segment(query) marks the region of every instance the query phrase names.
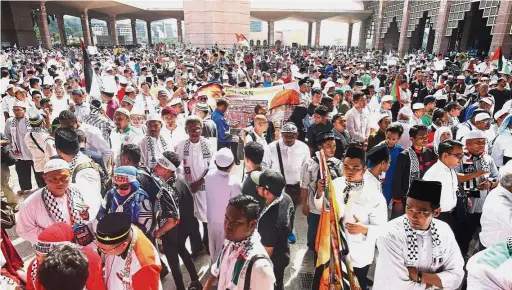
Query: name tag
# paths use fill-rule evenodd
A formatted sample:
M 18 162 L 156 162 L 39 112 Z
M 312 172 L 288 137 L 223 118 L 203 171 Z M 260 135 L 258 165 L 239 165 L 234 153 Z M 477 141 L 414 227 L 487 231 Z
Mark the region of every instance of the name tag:
M 93 236 L 91 231 L 87 225 L 78 225 L 75 230 L 75 237 L 76 241 L 79 245 L 86 246 L 92 242 L 93 240 Z

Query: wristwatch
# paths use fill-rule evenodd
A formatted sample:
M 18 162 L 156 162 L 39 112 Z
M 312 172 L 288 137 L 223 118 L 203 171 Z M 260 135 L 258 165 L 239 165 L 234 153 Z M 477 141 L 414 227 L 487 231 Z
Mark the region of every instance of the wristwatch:
M 418 271 L 418 276 L 417 283 L 421 283 L 422 281 L 422 272 L 420 271 Z

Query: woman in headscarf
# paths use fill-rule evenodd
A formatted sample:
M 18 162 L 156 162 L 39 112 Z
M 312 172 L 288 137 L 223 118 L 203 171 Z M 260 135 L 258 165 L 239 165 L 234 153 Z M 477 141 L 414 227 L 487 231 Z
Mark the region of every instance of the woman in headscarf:
M 426 147 L 434 151 L 437 156 L 438 154 L 438 148 L 440 143 L 445 140 L 449 139 L 453 139 L 452 130 L 448 127 L 442 126 L 444 127 L 439 127 L 436 131 L 434 135 L 434 139 L 432 143 L 428 143 Z
M 307 131 L 307 127 L 305 123 L 307 112 L 307 108 L 303 105 L 299 105 L 294 107 L 294 109 L 288 120 L 288 122 L 293 122 L 298 129 L 298 135 L 297 140 L 299 140 L 303 142 L 305 142 L 306 133 Z
M 88 246 L 82 247 L 73 243 L 76 235 L 70 225 L 61 222 L 57 222 L 40 232 L 38 236 L 38 240 L 35 246 L 36 256 L 30 263 L 27 270 L 26 289 L 29 290 L 44 290 L 44 288 L 40 285 L 38 277 L 38 271 L 41 264 L 45 259 L 48 254 L 58 246 L 65 243 L 81 248 L 88 260 L 89 274 L 86 283 L 86 289 L 91 290 L 105 290 L 105 285 L 103 277 L 103 271 L 102 262 L 96 250 Z
M 123 212 L 131 216 L 133 224 L 137 225 L 148 237 L 152 237 L 151 232 L 153 228 L 154 219 L 153 214 L 153 206 L 149 196 L 140 186 L 140 184 L 137 180 L 137 169 L 132 166 L 120 166 L 115 169 L 113 177 L 113 188 L 108 191 L 105 196 L 97 216 L 97 220 L 101 220 L 106 214 L 114 212 Z

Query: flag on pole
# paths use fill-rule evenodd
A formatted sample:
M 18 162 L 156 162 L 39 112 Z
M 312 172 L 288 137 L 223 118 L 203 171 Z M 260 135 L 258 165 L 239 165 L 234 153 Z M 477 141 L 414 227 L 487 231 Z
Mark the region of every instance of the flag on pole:
M 343 221 L 340 221 L 339 210 L 330 172 L 328 168 L 324 152 L 321 151 L 317 153 L 320 167 L 320 175 L 326 183 L 324 194 L 324 200 L 317 232 L 315 244 L 315 249 L 318 253 L 312 289 L 325 290 L 361 290 L 360 286 L 353 270 L 350 259 L 348 245 L 345 237 L 344 230 L 341 226 Z
M 490 60 L 497 68 L 499 72 L 502 69 L 503 65 L 502 55 L 501 46 L 499 46 L 494 53 L 491 59 Z
M 396 78 L 391 89 L 390 95 L 393 97 L 394 101 L 394 102 L 398 101 L 401 108 L 402 103 L 401 102 L 400 91 L 400 87 L 401 81 L 398 76 Z
M 249 43 L 246 37 L 242 34 L 236 34 L 235 32 L 236 40 L 237 38 L 237 43 L 240 45 L 247 46 L 248 48 L 249 44 Z
M 87 94 L 96 98 L 100 98 L 101 96 L 99 83 L 97 79 L 96 80 L 96 75 L 93 71 L 91 63 L 87 49 L 85 47 L 82 39 L 80 39 L 80 46 L 83 52 L 83 67 L 84 75 L 86 86 L 86 90 Z

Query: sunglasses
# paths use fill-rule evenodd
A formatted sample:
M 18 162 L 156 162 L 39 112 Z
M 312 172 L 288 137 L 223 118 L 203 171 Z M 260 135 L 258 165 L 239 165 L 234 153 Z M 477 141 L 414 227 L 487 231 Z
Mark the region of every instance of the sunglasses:
M 449 153 L 447 152 L 448 155 L 451 155 L 457 157 L 459 160 L 463 158 L 464 154 L 460 153 L 456 154 Z
M 120 184 L 122 185 L 115 184 L 114 187 L 116 189 L 122 190 L 126 190 L 130 189 L 130 184 Z

